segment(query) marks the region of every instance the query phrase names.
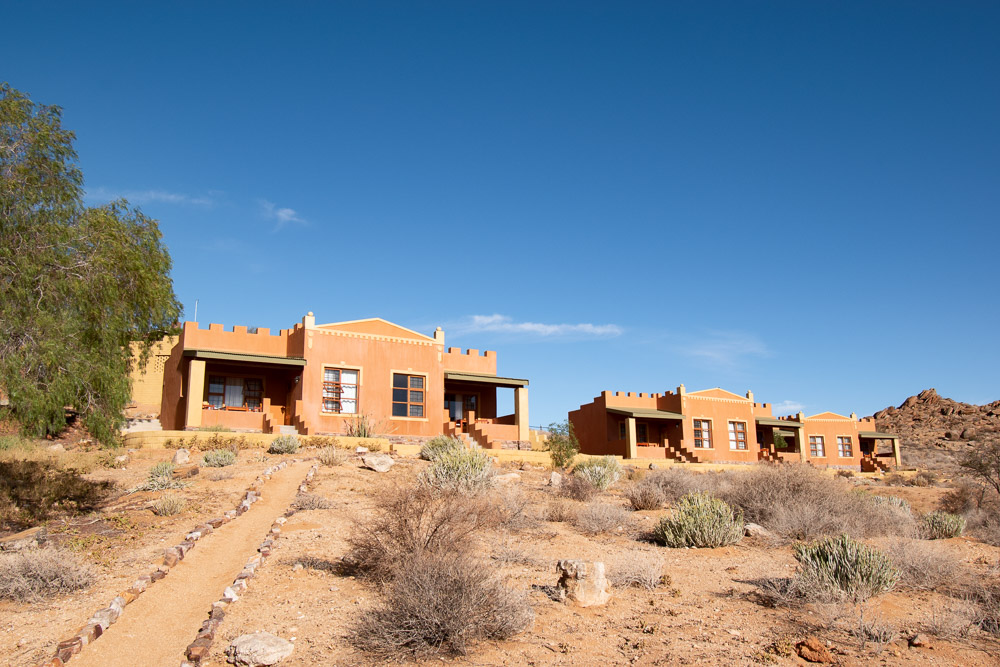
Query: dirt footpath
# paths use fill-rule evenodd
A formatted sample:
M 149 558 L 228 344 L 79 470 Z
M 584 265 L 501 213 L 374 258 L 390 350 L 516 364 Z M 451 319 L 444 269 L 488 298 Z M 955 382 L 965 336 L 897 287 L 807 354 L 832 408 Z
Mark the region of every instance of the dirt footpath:
M 300 462 L 277 472 L 262 488 L 263 499 L 253 505 L 250 511 L 199 540 L 196 547 L 163 579 L 127 607 L 121 618 L 98 639 L 72 659 L 73 667 L 133 667 L 138 664 L 153 667 L 167 666 L 175 667 L 183 660 L 186 647 L 194 638 L 212 605 L 255 553 L 274 520 L 281 515 L 293 500 L 310 463 Z

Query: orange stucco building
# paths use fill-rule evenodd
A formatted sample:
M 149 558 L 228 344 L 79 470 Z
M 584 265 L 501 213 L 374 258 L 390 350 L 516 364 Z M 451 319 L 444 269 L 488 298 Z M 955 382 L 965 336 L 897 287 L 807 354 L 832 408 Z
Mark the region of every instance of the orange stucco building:
M 179 336 L 161 341 L 145 370 L 133 378 L 133 401 L 136 412 L 156 412 L 164 429 L 191 429 L 214 426 L 267 433 L 294 432 L 306 435 L 344 433 L 346 422 L 363 414 L 384 425 L 383 435 L 416 439 L 443 434 L 465 434 L 484 448 L 528 447 L 528 380 L 498 376 L 496 352 L 444 347 L 444 332 L 439 328 L 430 337 L 378 318 L 317 325 L 311 312 L 291 328 L 272 334 L 269 329 L 225 328 L 217 323 L 203 329 L 195 322 L 185 322 Z M 515 413 L 497 416 L 497 390 L 513 388 Z
M 771 404 L 754 402 L 752 391 L 743 396 L 718 388 L 689 392 L 681 384 L 676 391 L 654 394 L 606 391 L 568 415 L 580 444 L 580 451 L 585 454 L 618 455 L 631 459 L 669 459 L 686 462 L 755 463 L 760 460 L 809 462 L 818 465 L 859 469 L 863 471 L 886 470 L 888 466 L 900 464 L 898 435 L 876 432 L 874 420 L 826 412 L 808 417 L 803 414 L 785 417 L 774 417 Z M 879 443 L 891 443 L 891 452 L 879 453 Z

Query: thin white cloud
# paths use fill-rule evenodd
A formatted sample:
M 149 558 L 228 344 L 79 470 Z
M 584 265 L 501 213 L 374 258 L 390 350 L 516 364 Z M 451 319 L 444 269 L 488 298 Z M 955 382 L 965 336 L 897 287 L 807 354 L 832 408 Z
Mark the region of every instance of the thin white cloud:
M 165 203 L 179 205 L 203 206 L 207 207 L 215 205 L 215 200 L 207 196 L 194 196 L 155 189 L 149 190 L 136 190 L 116 191 L 101 187 L 91 190 L 87 190 L 86 199 L 90 201 L 103 203 L 123 198 L 132 204 L 141 205 L 153 203 Z
M 548 338 L 574 336 L 591 337 L 614 337 L 622 334 L 622 328 L 613 324 L 576 323 L 572 324 L 564 323 L 556 324 L 525 321 L 519 322 L 506 315 L 494 314 L 492 315 L 473 315 L 450 324 L 449 329 L 456 334 L 475 333 L 498 333 L 516 335 L 528 335 Z
M 798 402 L 789 400 L 785 400 L 780 403 L 772 404 L 772 413 L 779 416 L 794 414 L 804 411 L 805 405 Z
M 748 358 L 769 356 L 770 352 L 765 344 L 757 336 L 745 332 L 733 331 L 711 331 L 698 338 L 677 346 L 677 350 L 684 355 L 695 358 L 716 366 L 732 367 L 739 364 Z
M 274 203 L 267 200 L 261 200 L 259 201 L 263 215 L 267 219 L 276 221 L 274 231 L 278 231 L 290 223 L 303 224 L 307 224 L 306 220 L 300 217 L 294 209 L 278 207 Z

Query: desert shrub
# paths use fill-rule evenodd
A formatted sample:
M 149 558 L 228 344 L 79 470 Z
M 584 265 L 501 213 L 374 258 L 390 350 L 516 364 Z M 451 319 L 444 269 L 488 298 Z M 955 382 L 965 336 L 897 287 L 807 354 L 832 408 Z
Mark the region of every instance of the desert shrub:
M 144 483 L 132 490 L 133 491 L 139 490 L 156 491 L 179 488 L 183 487 L 184 483 L 173 478 L 174 463 L 167 461 L 158 463 L 152 466 Z
M 171 516 L 180 513 L 185 508 L 185 502 L 183 498 L 173 494 L 164 494 L 152 502 L 151 509 L 156 516 Z
M 799 464 L 760 464 L 745 472 L 726 474 L 723 483 L 718 484 L 717 495 L 732 505 L 742 510 L 747 521 L 757 523 L 782 536 L 801 540 L 830 535 L 847 534 L 859 537 L 910 534 L 913 529 L 913 520 L 892 508 L 874 505 L 861 492 L 857 492 L 842 478 L 826 475 L 810 466 Z
M 319 450 L 318 458 L 321 463 L 326 466 L 337 466 L 342 465 L 347 461 L 348 457 L 344 451 L 334 446 L 327 446 Z
M 199 426 L 194 430 L 205 432 L 231 432 L 232 430 L 230 427 L 222 425 L 217 425 L 213 426 Z
M 577 512 L 574 523 L 578 529 L 587 534 L 591 535 L 605 533 L 612 531 L 627 524 L 629 519 L 629 514 L 626 509 L 618 505 L 597 502 L 593 502 L 586 505 Z
M 921 540 L 895 539 L 888 544 L 886 552 L 901 575 L 900 584 L 910 589 L 919 590 L 940 590 L 954 587 L 962 577 L 962 571 L 958 559 L 943 545 L 930 543 Z
M 855 540 L 846 535 L 826 538 L 809 544 L 796 545 L 794 555 L 800 566 L 799 579 L 801 589 L 817 597 L 845 598 L 853 602 L 862 602 L 878 594 L 891 591 L 902 575 L 887 555 L 879 550 Z
M 365 413 L 362 413 L 349 418 L 344 424 L 344 434 L 349 437 L 368 438 L 374 438 L 391 432 L 392 428 L 386 420 L 375 418 Z
M 940 511 L 934 511 L 922 516 L 920 525 L 921 535 L 926 539 L 945 539 L 959 536 L 965 531 L 966 520 L 962 516 Z
M 283 435 L 274 439 L 269 445 L 268 452 L 272 454 L 289 454 L 296 453 L 300 447 L 300 443 L 298 437 L 294 435 Z
M 575 500 L 586 502 L 595 496 L 598 492 L 597 488 L 585 477 L 570 476 L 565 478 L 559 488 L 560 493 Z
M 972 511 L 981 506 L 985 498 L 985 487 L 976 484 L 968 480 L 963 479 L 958 481 L 949 491 L 942 495 L 939 503 L 942 510 L 954 514 L 964 514 Z
M 553 522 L 565 522 L 573 520 L 576 514 L 575 508 L 573 504 L 563 499 L 555 499 L 548 504 L 545 510 L 544 516 L 545 520 Z
M 894 496 L 889 496 L 871 495 L 869 499 L 876 507 L 890 508 L 899 512 L 911 515 L 912 511 L 909 502 L 904 499 Z
M 907 478 L 899 473 L 893 472 L 884 476 L 883 483 L 887 486 L 903 486 L 907 485 Z
M 342 444 L 338 438 L 333 436 L 316 435 L 318 436 L 309 436 L 308 440 L 308 444 L 313 447 L 316 447 L 321 449 L 330 447 L 335 448 L 341 448 Z
M 215 449 L 204 453 L 202 464 L 207 467 L 224 467 L 234 465 L 237 461 L 237 457 L 236 453 L 228 449 Z
M 490 456 L 479 450 L 452 451 L 443 453 L 425 470 L 419 476 L 421 482 L 435 488 L 460 491 L 467 493 L 479 493 L 492 487 L 496 475 Z
M 493 509 L 492 519 L 494 527 L 512 533 L 517 533 L 533 525 L 537 520 L 529 514 L 530 499 L 519 486 L 505 486 L 494 491 L 489 498 L 489 502 Z
M 18 434 L 2 434 L 0 437 L 0 451 L 23 450 L 32 449 L 33 445 L 32 441 Z
M 623 494 L 635 510 L 654 510 L 662 508 L 666 501 L 665 495 L 657 483 L 647 478 L 624 489 Z
M 683 497 L 676 505 L 673 513 L 669 516 L 662 517 L 654 532 L 656 538 L 669 547 L 718 547 L 738 542 L 744 536 L 744 524 L 742 512 L 735 510 L 723 501 L 704 493 L 695 493 Z
M 361 612 L 352 629 L 351 641 L 354 646 L 380 660 L 399 660 L 405 658 L 425 658 L 440 654 L 464 655 L 476 640 L 500 640 L 509 638 L 530 626 L 533 620 L 533 612 L 524 593 L 507 588 L 496 574 L 465 554 L 423 553 L 412 558 L 385 587 L 382 598 L 377 604 Z
M 98 463 L 101 467 L 111 469 L 122 469 L 127 467 L 128 461 L 127 450 L 123 447 L 115 447 L 102 451 L 98 458 Z M 123 455 L 126 458 L 122 459 Z
M 608 580 L 617 588 L 635 587 L 647 590 L 652 590 L 662 585 L 669 585 L 670 577 L 664 571 L 664 563 L 662 557 L 658 554 L 645 551 L 633 551 L 621 555 L 609 563 L 608 570 Z
M 79 562 L 73 554 L 56 548 L 47 547 L 39 549 L 23 550 L 10 553 L 0 553 L 0 598 L 20 602 L 36 602 L 48 597 L 85 588 L 93 584 L 96 579 L 96 573 L 90 565 Z
M 643 481 L 659 488 L 666 502 L 673 502 L 688 494 L 704 491 L 714 491 L 718 486 L 719 475 L 706 473 L 698 474 L 679 466 L 675 466 L 664 470 L 659 470 L 649 474 Z
M 234 470 L 219 469 L 221 470 L 214 471 L 207 474 L 208 479 L 211 481 L 219 481 L 226 480 L 234 478 Z
M 315 510 L 328 509 L 333 506 L 328 499 L 318 494 L 301 493 L 293 500 L 293 506 L 299 510 Z
M 460 554 L 468 551 L 474 533 L 490 521 L 492 510 L 482 496 L 471 496 L 453 491 L 442 491 L 419 483 L 416 487 L 403 487 L 385 490 L 377 495 L 374 514 L 368 520 L 356 520 L 352 534 L 348 537 L 349 551 L 344 560 L 346 565 L 362 575 L 380 581 L 386 581 L 412 558 L 422 554 Z
M 588 458 L 576 464 L 573 470 L 573 476 L 587 479 L 596 488 L 601 491 L 606 490 L 616 483 L 622 476 L 622 467 L 614 456 L 603 456 L 595 458 Z
M 575 435 L 572 423 L 568 421 L 550 424 L 545 443 L 550 455 L 552 466 L 558 469 L 565 469 L 572 465 L 575 458 L 579 451 L 579 444 Z
M 836 475 L 840 477 L 847 478 L 854 478 L 854 472 L 850 470 L 841 469 L 836 471 Z
M 460 439 L 442 435 L 435 437 L 428 441 L 421 447 L 420 456 L 423 460 L 433 461 L 437 460 L 442 454 L 466 450 L 464 443 Z
M 916 474 L 910 481 L 912 486 L 923 487 L 927 487 L 936 485 L 939 477 L 937 473 L 929 470 L 923 470 Z

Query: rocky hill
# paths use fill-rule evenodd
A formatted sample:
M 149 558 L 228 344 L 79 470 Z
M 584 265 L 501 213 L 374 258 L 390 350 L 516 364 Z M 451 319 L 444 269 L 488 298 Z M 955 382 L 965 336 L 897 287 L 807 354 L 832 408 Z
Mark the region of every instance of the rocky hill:
M 952 467 L 962 453 L 982 439 L 1000 434 L 1000 400 L 984 405 L 973 405 L 940 396 L 932 387 L 910 397 L 897 407 L 888 407 L 874 414 L 878 430 L 898 433 L 902 439 L 903 466 Z

